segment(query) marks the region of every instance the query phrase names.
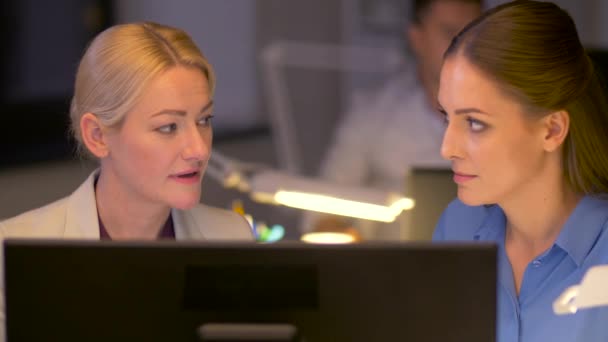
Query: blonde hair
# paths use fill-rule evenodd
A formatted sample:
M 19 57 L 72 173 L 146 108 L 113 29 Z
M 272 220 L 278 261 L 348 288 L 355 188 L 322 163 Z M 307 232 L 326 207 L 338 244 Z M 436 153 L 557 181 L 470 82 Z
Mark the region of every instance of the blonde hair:
M 98 117 L 102 124 L 108 127 L 119 127 L 126 115 L 136 103 L 151 81 L 171 67 L 184 66 L 198 69 L 206 76 L 211 94 L 215 85 L 215 77 L 212 67 L 188 34 L 182 30 L 175 28 L 150 22 L 114 25 L 97 35 L 85 52 L 80 62 L 76 76 L 74 91 L 70 109 L 71 132 L 78 145 L 79 153 L 84 151 L 80 129 L 80 120 L 85 113 L 92 113 Z
M 574 191 L 584 194 L 608 194 L 608 106 L 605 91 L 592 62 L 581 44 L 574 22 L 566 12 L 553 3 L 521 0 L 501 5 L 488 11 L 464 28 L 453 40 L 444 58 L 461 53 L 470 62 L 496 81 L 501 88 L 516 99 L 533 115 L 544 115 L 549 111 L 566 110 L 570 117 L 569 133 L 564 143 L 562 158 L 564 177 Z

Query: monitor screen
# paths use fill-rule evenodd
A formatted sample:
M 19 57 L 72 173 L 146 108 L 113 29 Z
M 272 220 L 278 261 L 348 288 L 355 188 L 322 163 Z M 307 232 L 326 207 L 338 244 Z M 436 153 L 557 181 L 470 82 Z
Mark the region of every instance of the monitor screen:
M 496 246 L 480 244 L 372 243 L 349 245 L 313 245 L 301 243 L 260 244 L 181 242 L 108 242 L 65 240 L 6 240 L 5 245 L 5 286 L 8 341 L 308 341 L 423 341 L 427 342 L 468 341 L 495 341 L 496 286 Z
M 415 200 L 415 205 L 413 209 L 403 212 L 400 218 L 402 227 L 401 232 L 401 238 L 405 240 L 431 240 L 434 230 L 441 215 L 450 202 L 457 197 L 457 186 L 453 179 L 453 171 L 449 168 L 423 168 L 415 167 L 406 175 L 404 185 L 404 194 Z

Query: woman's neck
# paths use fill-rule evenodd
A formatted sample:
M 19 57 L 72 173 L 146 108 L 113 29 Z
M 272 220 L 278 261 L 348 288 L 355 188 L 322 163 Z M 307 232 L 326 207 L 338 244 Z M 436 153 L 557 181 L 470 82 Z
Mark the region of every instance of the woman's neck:
M 556 175 L 548 183 L 546 179 L 541 182 L 537 182 L 528 188 L 525 194 L 520 194 L 517 199 L 513 199 L 500 204 L 507 218 L 506 243 L 517 246 L 521 250 L 526 251 L 533 257 L 542 253 L 554 243 L 568 218 L 582 197 L 572 191 L 560 175 Z
M 114 175 L 101 171 L 96 184 L 96 189 L 95 193 L 99 218 L 103 223 L 106 230 L 113 240 L 140 239 L 144 239 L 148 240 L 155 239 L 162 228 L 170 214 L 170 208 L 165 205 L 157 203 L 151 203 L 131 192 L 125 190 L 125 186 L 118 183 L 117 179 Z
M 581 198 L 566 183 L 559 172 L 540 175 L 528 183 L 525 190 L 514 198 L 505 201 L 499 204 L 505 213 L 507 220 L 505 240 L 505 251 L 512 268 L 515 289 L 518 296 L 522 285 L 524 274 L 530 262 L 549 249 L 554 244 L 564 225 Z

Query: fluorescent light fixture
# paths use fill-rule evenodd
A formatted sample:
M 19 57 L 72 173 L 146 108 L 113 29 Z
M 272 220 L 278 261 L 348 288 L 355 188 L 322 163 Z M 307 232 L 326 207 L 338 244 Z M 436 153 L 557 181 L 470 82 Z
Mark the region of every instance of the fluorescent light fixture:
M 385 222 L 393 222 L 403 210 L 408 210 L 414 208 L 414 200 L 407 198 L 395 193 L 371 188 L 342 185 L 313 178 L 297 176 L 255 165 L 245 164 L 232 160 L 214 151 L 209 162 L 207 172 L 226 187 L 235 187 L 241 191 L 249 193 L 252 199 L 258 202 L 280 205 L 338 215 Z
M 394 202 L 388 206 L 343 199 L 325 195 L 288 191 L 278 191 L 274 197 L 276 202 L 283 205 L 301 209 L 322 212 L 337 215 L 348 216 L 363 219 L 387 222 L 393 222 L 402 210 L 411 209 L 414 205 L 413 201 L 408 198 L 402 198 Z
M 258 201 L 283 205 L 300 209 L 384 222 L 393 222 L 403 210 L 408 210 L 414 208 L 414 201 L 394 193 L 370 188 L 347 186 L 310 178 L 290 175 L 275 171 L 263 171 L 252 176 L 250 184 L 252 198 Z
M 574 314 L 580 309 L 591 308 L 601 306 L 608 306 L 608 291 L 605 290 L 608 286 L 608 265 L 600 265 L 589 268 L 580 284 L 569 287 L 553 302 L 553 310 L 557 315 Z

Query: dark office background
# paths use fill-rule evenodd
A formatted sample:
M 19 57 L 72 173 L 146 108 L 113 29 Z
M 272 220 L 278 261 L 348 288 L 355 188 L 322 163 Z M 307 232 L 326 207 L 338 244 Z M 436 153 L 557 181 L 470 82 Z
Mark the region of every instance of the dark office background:
M 3 131 L 0 135 L 0 167 L 14 164 L 68 157 L 73 149 L 71 142 L 67 137 L 69 103 L 72 90 L 73 76 L 79 59 L 88 41 L 101 30 L 112 23 L 112 2 L 108 0 L 72 0 L 44 1 L 27 0 L 23 1 L 3 1 L 0 37 L 4 43 L 0 55 L 0 111 L 2 115 Z
M 260 53 L 267 44 L 277 40 L 291 40 L 332 44 L 400 48 L 404 44 L 401 19 L 405 18 L 403 0 L 309 0 L 305 1 L 263 0 L 222 1 L 202 0 L 132 0 L 124 1 L 102 0 L 8 0 L 0 2 L 0 116 L 0 219 L 51 201 L 71 192 L 89 172 L 91 166 L 83 167 L 73 157 L 73 145 L 67 134 L 69 104 L 76 67 L 88 41 L 99 31 L 114 23 L 139 20 L 150 20 L 181 27 L 190 33 L 215 67 L 218 74 L 217 103 L 214 149 L 241 160 L 259 162 L 277 168 L 277 153 L 260 73 Z M 320 142 L 328 140 L 328 136 L 321 137 L 319 132 L 329 132 L 344 110 L 354 83 L 348 75 L 332 72 L 289 70 L 287 74 L 290 99 L 294 107 L 294 115 L 311 134 L 303 135 L 308 175 L 313 174 L 325 148 Z M 594 57 L 605 69 L 607 60 L 604 50 L 608 45 L 608 22 L 604 18 L 608 11 L 608 2 L 597 0 L 578 2 L 562 0 L 556 2 L 570 11 L 576 21 L 582 41 L 593 50 Z M 203 202 L 224 207 L 239 196 L 205 177 Z M 273 216 L 279 209 L 264 207 L 259 214 L 272 223 L 281 221 Z M 247 209 L 257 210 L 256 204 L 246 203 Z M 487 0 L 488 5 L 498 4 L 502 0 Z

